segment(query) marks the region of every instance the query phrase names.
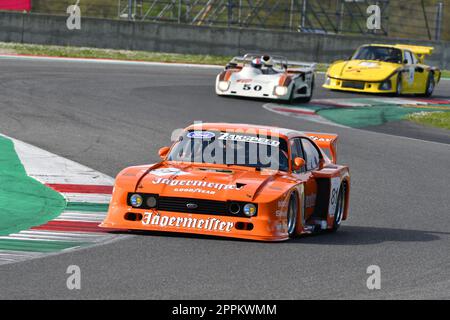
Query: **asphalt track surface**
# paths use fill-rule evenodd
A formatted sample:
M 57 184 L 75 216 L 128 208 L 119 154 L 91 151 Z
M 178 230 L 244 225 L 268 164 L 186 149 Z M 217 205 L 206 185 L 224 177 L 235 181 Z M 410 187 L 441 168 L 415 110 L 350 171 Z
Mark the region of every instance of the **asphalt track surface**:
M 126 239 L 103 245 L 0 267 L 0 299 L 34 298 L 39 299 L 111 298 L 126 299 L 266 299 L 419 298 L 450 298 L 450 190 L 450 144 L 430 142 L 367 131 L 317 124 L 272 113 L 261 108 L 264 102 L 221 98 L 215 95 L 212 84 L 217 70 L 173 67 L 112 65 L 68 62 L 19 61 L 3 58 L 0 62 L 0 132 L 68 158 L 112 176 L 127 166 L 158 161 L 157 148 L 169 144 L 172 130 L 184 127 L 194 121 L 222 121 L 273 125 L 295 129 L 334 132 L 340 134 L 339 161 L 350 166 L 352 177 L 350 217 L 336 234 L 323 234 L 281 243 L 264 243 L 171 234 L 136 234 Z M 67 267 L 74 264 L 81 267 L 81 290 L 66 289 Z M 381 269 L 381 290 L 367 290 L 368 265 L 378 265 Z M 346 97 L 350 95 L 317 89 L 315 98 Z M 448 97 L 450 81 L 439 84 L 436 97 Z

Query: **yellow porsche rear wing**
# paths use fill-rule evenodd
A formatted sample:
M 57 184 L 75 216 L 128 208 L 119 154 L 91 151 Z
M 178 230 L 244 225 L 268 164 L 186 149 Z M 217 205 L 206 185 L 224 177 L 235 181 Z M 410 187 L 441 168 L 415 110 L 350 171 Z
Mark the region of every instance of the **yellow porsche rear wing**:
M 394 46 L 400 49 L 402 49 L 410 50 L 410 51 L 417 55 L 421 63 L 423 63 L 426 55 L 431 55 L 434 49 L 434 47 L 422 46 L 404 45 L 398 44 Z

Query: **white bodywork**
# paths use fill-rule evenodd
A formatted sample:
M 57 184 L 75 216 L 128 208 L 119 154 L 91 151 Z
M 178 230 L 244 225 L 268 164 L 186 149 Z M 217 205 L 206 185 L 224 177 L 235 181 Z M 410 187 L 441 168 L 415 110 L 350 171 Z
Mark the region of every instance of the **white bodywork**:
M 259 69 L 252 67 L 249 63 L 245 63 L 245 58 L 238 58 L 234 58 L 234 60 L 242 59 L 244 62 L 242 65 L 237 64 L 227 68 L 217 76 L 215 86 L 216 94 L 223 96 L 235 96 L 292 101 L 296 99 L 304 99 L 308 100 L 312 96 L 315 64 L 308 64 L 296 62 L 290 62 L 286 65 L 286 68 Z M 226 81 L 230 83 L 225 91 L 226 84 L 220 85 L 221 78 L 225 72 L 229 72 L 230 74 Z M 283 86 L 287 89 L 282 88 L 277 90 L 277 86 L 282 86 L 283 80 L 287 76 L 291 78 L 288 84 Z

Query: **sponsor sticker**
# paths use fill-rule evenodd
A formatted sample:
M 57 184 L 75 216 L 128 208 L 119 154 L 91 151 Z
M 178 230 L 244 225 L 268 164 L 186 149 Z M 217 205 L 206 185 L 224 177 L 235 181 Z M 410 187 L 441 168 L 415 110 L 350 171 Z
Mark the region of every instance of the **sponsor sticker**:
M 310 136 L 310 139 L 314 141 L 326 142 L 330 142 L 334 139 L 328 138 L 320 138 L 316 136 Z
M 218 138 L 219 140 L 234 141 L 241 142 L 245 142 L 261 144 L 277 147 L 280 145 L 280 141 L 271 139 L 253 136 L 235 134 L 225 133 L 221 133 L 221 134 Z
M 161 169 L 157 169 L 150 171 L 150 174 L 157 176 L 164 176 L 181 175 L 185 175 L 190 173 L 181 170 L 177 168 L 159 168 Z
M 205 219 L 189 217 L 177 217 L 166 215 L 161 214 L 156 212 L 145 212 L 142 221 L 143 225 L 178 228 L 198 229 L 208 231 L 217 231 L 230 232 L 234 226 L 234 222 L 228 222 L 215 218 L 209 218 Z
M 206 131 L 192 131 L 187 134 L 188 139 L 189 138 L 194 139 L 210 139 L 216 136 L 214 132 Z
M 216 190 L 240 190 L 244 186 L 238 187 L 234 184 L 229 184 L 217 183 L 200 180 L 183 180 L 163 178 L 157 178 L 151 182 L 154 184 L 162 184 L 179 187 L 189 187 L 193 188 L 195 187 L 199 189 L 204 188 Z
M 362 62 L 358 65 L 363 66 L 369 68 L 373 68 L 378 67 L 378 63 L 370 62 Z

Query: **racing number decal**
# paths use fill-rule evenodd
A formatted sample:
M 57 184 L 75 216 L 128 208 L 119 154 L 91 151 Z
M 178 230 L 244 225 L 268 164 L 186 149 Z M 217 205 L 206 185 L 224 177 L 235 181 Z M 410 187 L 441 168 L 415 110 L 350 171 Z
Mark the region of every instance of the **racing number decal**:
M 262 90 L 262 86 L 260 85 L 255 85 L 253 88 L 254 91 L 260 91 Z M 247 90 L 246 91 L 253 89 L 252 88 L 249 84 L 244 84 L 243 89 L 243 90 Z
M 330 187 L 329 204 L 329 208 L 328 213 L 330 217 L 334 217 L 335 214 L 338 197 L 341 180 L 340 177 L 335 177 L 330 179 Z

